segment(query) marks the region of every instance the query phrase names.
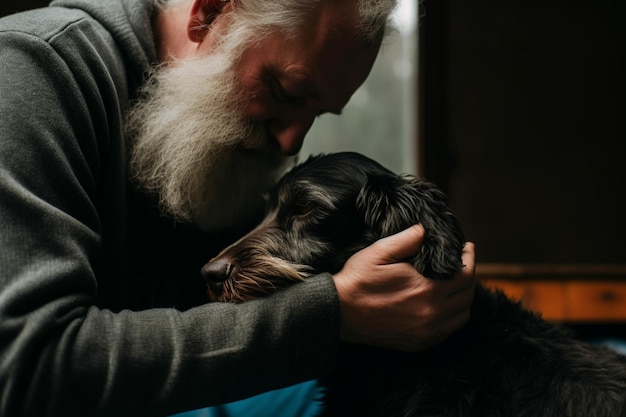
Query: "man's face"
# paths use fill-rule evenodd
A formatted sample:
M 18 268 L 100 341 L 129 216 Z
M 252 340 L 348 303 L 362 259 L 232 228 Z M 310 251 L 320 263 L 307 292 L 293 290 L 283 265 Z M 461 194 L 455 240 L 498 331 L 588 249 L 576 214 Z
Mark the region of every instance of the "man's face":
M 269 134 L 279 145 L 282 152 L 288 155 L 294 155 L 301 149 L 305 136 L 317 116 L 327 113 L 340 114 L 352 95 L 368 76 L 378 52 L 379 45 L 366 44 L 355 36 L 354 23 L 347 17 L 353 15 L 342 9 L 351 2 L 340 2 L 322 11 L 315 22 L 311 22 L 311 30 L 300 36 L 289 37 L 277 31 L 245 51 L 236 68 L 238 80 L 241 84 L 245 99 L 244 113 L 248 119 L 263 124 Z
M 249 217 L 260 206 L 261 196 L 275 181 L 289 161 L 288 156 L 298 152 L 316 116 L 328 112 L 339 113 L 367 76 L 375 59 L 378 48 L 361 43 L 348 28 L 343 15 L 334 10 L 320 13 L 311 33 L 293 38 L 277 32 L 260 40 L 229 42 L 227 48 L 204 48 L 200 44 L 195 55 L 157 70 L 145 87 L 143 97 L 132 110 L 128 122 L 133 148 L 131 167 L 140 186 L 159 195 L 162 206 L 168 214 L 185 221 L 194 221 L 205 229 L 218 229 L 235 225 Z

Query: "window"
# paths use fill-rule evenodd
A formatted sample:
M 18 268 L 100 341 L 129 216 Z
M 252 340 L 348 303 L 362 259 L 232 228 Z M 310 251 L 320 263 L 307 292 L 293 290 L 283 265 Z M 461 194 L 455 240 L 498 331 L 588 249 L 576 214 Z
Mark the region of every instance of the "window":
M 417 0 L 401 0 L 393 18 L 399 30 L 386 40 L 368 79 L 354 95 L 341 116 L 331 115 L 324 115 L 316 121 L 307 137 L 300 155 L 302 160 L 311 154 L 345 151 L 354 151 L 359 152 L 376 160 L 395 172 L 416 173 L 416 111 L 417 45 Z

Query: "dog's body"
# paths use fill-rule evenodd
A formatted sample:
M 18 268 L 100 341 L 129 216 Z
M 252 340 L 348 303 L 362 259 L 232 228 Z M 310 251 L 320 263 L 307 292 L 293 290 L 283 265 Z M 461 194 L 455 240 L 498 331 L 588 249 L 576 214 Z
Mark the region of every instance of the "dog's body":
M 342 345 L 337 365 L 333 372 L 321 381 L 326 393 L 324 415 L 328 416 L 531 417 L 626 417 L 626 357 L 604 348 L 577 341 L 563 328 L 545 321 L 503 295 L 478 285 L 469 323 L 445 342 L 427 351 L 409 354 L 357 345 Z M 432 184 L 407 176 L 398 176 L 370 159 L 354 153 L 340 153 L 311 158 L 284 176 L 269 197 L 269 214 L 258 227 L 225 250 L 203 268 L 211 299 L 223 301 L 243 301 L 270 293 L 319 272 L 336 272 L 352 254 L 379 239 L 418 223 L 423 224 L 426 234 L 420 253 L 412 261 L 420 272 L 433 279 L 447 279 L 461 268 L 460 257 L 464 239 L 459 222 L 447 207 L 445 196 Z

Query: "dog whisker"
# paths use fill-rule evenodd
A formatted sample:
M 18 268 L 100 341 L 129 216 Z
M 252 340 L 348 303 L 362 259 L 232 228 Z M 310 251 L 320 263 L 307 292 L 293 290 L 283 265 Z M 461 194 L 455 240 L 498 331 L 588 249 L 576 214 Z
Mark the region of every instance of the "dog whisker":
M 304 280 L 311 275 L 312 271 L 311 267 L 306 265 L 293 263 L 285 260 L 270 257 L 258 258 L 253 265 L 249 266 L 244 264 L 236 267 L 232 275 L 223 284 L 221 293 L 217 294 L 212 294 L 212 301 L 218 301 L 241 302 L 268 295 L 285 287 Z M 210 294 L 212 290 L 209 285 L 208 291 Z

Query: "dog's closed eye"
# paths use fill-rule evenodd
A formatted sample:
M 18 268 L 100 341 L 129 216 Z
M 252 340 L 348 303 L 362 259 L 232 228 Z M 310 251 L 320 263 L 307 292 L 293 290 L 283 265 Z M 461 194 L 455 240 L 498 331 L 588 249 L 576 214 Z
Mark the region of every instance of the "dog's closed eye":
M 307 199 L 299 199 L 294 203 L 293 210 L 294 215 L 299 216 L 303 216 L 308 214 L 313 210 L 315 206 L 313 202 L 311 200 Z

